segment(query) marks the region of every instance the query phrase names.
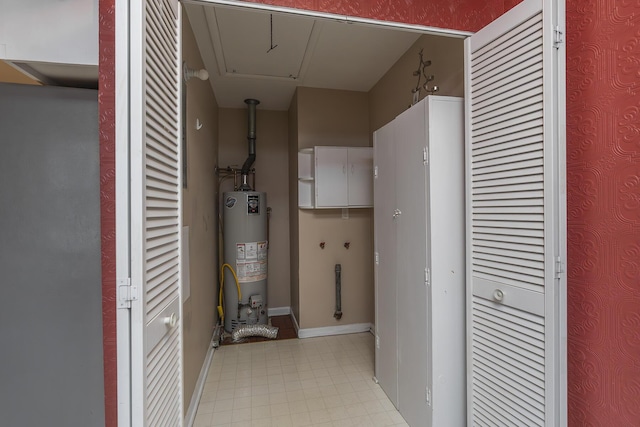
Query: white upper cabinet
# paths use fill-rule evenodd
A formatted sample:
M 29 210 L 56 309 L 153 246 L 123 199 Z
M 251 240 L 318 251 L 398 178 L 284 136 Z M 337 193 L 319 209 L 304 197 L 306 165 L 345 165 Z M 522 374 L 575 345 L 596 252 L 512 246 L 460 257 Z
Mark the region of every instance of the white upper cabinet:
M 371 147 L 348 147 L 348 166 L 347 173 L 348 203 L 349 207 L 369 207 L 373 205 L 373 188 L 372 184 L 373 174 L 373 152 Z
M 348 147 L 315 147 L 315 165 L 316 169 L 315 192 L 315 208 L 328 207 L 344 207 L 348 206 Z
M 318 146 L 311 149 L 304 149 L 299 152 L 299 175 L 299 195 L 298 204 L 300 208 L 346 208 L 371 207 L 373 203 L 373 168 L 372 164 L 373 154 L 371 147 L 334 147 Z

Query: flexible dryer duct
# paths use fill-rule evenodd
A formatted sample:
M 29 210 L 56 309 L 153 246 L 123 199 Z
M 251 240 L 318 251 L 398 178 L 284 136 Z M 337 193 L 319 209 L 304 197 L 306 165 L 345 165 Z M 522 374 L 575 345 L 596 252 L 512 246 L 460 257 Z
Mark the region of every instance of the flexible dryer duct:
M 255 336 L 259 336 L 271 339 L 276 339 L 279 328 L 273 326 L 257 324 L 252 325 L 244 325 L 237 328 L 231 334 L 233 342 L 238 342 L 248 337 Z

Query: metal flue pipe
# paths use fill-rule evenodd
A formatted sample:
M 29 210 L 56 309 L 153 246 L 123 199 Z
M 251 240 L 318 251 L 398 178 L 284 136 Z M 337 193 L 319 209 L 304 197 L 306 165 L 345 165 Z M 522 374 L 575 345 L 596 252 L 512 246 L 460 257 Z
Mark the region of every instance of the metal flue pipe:
M 243 165 L 241 170 L 242 182 L 240 189 L 242 191 L 250 191 L 252 190 L 248 183 L 247 177 L 256 158 L 256 147 L 255 143 L 256 139 L 256 107 L 260 102 L 255 99 L 247 99 L 244 101 L 248 106 L 248 156 Z

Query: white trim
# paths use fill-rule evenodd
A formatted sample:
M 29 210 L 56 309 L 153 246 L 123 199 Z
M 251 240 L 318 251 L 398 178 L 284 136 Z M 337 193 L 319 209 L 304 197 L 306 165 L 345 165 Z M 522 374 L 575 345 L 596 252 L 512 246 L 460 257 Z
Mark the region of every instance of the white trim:
M 469 181 L 466 177 L 471 176 L 471 127 L 469 121 L 465 119 L 465 234 L 465 266 L 466 318 L 466 383 L 467 391 L 466 395 L 467 407 L 467 425 L 473 425 L 473 413 L 470 409 L 469 402 L 473 402 L 473 390 L 471 386 L 473 384 L 472 367 L 472 321 L 470 313 L 472 312 L 472 291 L 471 280 L 472 276 L 471 259 L 471 246 L 470 242 L 472 217 L 471 204 L 472 198 L 472 189 Z M 471 117 L 471 104 L 469 101 L 471 94 L 471 57 L 472 49 L 470 37 L 464 40 L 464 80 L 465 118 Z
M 129 165 L 130 161 L 129 152 L 129 84 L 130 80 L 129 71 L 129 6 L 127 1 L 121 0 L 116 0 L 115 11 L 115 117 L 115 215 L 116 284 L 114 283 L 114 292 L 117 300 L 117 287 L 118 279 L 126 280 L 131 277 L 130 264 L 130 210 Z M 117 412 L 117 425 L 123 427 L 131 427 L 131 310 L 127 308 L 116 308 Z
M 290 307 L 276 307 L 272 308 L 268 308 L 268 315 L 269 317 L 274 316 L 290 315 L 291 311 Z
M 182 47 L 183 43 L 182 36 L 182 23 L 184 18 L 182 14 L 183 9 L 178 0 L 172 0 L 170 4 L 174 7 L 174 11 L 176 15 L 176 23 L 177 49 L 176 66 L 178 70 L 177 76 L 179 80 L 177 87 L 176 99 L 178 103 L 177 114 L 177 120 L 178 178 L 178 230 L 182 232 L 183 224 L 183 190 L 182 186 L 183 170 L 184 165 L 182 160 L 183 144 L 184 143 L 182 134 L 183 124 L 182 106 L 180 104 L 184 99 L 182 92 L 184 88 L 182 70 L 182 60 L 183 56 Z M 178 233 L 178 260 L 177 264 L 180 271 L 180 282 L 178 288 L 178 308 L 179 317 L 178 326 L 180 328 L 179 339 L 179 383 L 180 407 L 184 408 L 185 404 L 184 381 L 184 331 L 183 327 L 184 323 L 184 310 L 183 301 L 186 299 L 183 297 L 184 287 L 182 283 L 182 270 L 185 266 L 182 259 L 183 247 L 184 243 L 182 237 L 182 233 Z M 187 265 L 187 278 L 190 279 Z M 177 427 L 184 427 L 184 419 L 182 425 Z M 187 245 L 189 241 L 187 238 Z
M 355 333 L 370 332 L 374 329 L 374 325 L 371 323 L 359 323 L 355 324 L 352 324 L 336 326 L 302 329 L 298 329 L 298 338 L 305 338 L 325 336 L 329 336 Z
M 472 32 L 456 30 L 397 22 L 378 20 L 359 17 L 334 14 L 294 8 L 278 6 L 235 0 L 182 0 L 182 3 L 195 4 L 203 6 L 210 5 L 246 9 L 261 10 L 261 11 L 282 13 L 321 19 L 327 19 L 351 24 L 356 23 L 356 24 L 402 30 L 434 35 L 441 35 L 460 38 L 464 38 L 470 36 Z
M 184 427 L 192 427 L 194 422 L 206 382 L 206 380 L 215 350 L 213 343 L 213 336 L 202 366 L 190 403 L 189 407 L 185 416 L 184 423 Z
M 557 425 L 567 425 L 568 420 L 567 373 L 567 275 L 567 203 L 566 180 L 566 34 L 566 9 L 565 1 L 554 1 L 556 12 L 554 23 L 564 35 L 564 41 L 557 46 L 556 63 L 557 86 L 555 96 L 557 103 L 556 107 L 557 111 L 557 165 L 559 187 L 557 205 L 557 224 L 559 235 L 558 255 L 564 268 L 559 281 L 557 292 L 556 311 L 556 351 L 558 375 L 556 382 L 557 388 L 556 392 L 558 408 L 556 421 Z
M 296 333 L 297 335 L 300 329 L 299 325 L 293 311 L 291 311 L 290 314 L 290 316 L 292 320 L 294 327 L 296 331 Z

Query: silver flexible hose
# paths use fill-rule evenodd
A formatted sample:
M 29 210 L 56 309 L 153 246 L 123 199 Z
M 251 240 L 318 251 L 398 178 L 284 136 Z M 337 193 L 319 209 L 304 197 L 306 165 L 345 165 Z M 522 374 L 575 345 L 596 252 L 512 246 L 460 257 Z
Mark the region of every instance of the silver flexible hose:
M 259 336 L 264 337 L 270 339 L 274 339 L 277 337 L 278 329 L 280 328 L 272 326 L 259 324 L 253 325 L 245 325 L 237 327 L 231 334 L 232 339 L 234 342 L 238 342 L 248 337 L 253 336 Z

